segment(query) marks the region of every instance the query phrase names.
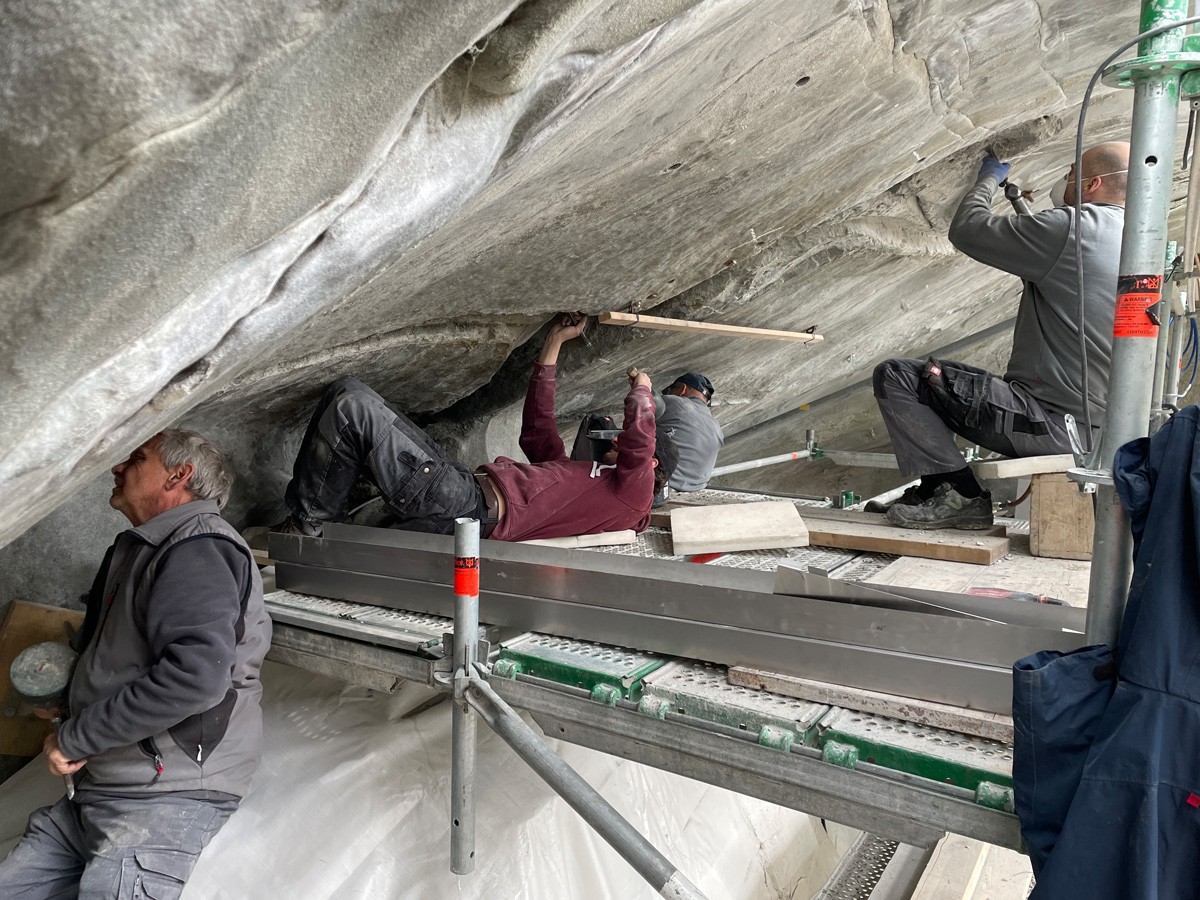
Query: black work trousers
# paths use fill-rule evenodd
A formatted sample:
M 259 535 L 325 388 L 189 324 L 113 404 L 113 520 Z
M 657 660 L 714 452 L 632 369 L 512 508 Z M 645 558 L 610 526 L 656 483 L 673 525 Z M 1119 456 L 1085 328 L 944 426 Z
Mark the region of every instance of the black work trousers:
M 874 369 L 874 393 L 903 476 L 908 478 L 957 471 L 965 466 L 964 457 L 953 439 L 956 434 L 995 452 L 1012 457 L 1071 453 L 1063 415 L 1043 408 L 1020 384 L 1008 382 L 987 371 L 952 361 L 936 361 L 942 374 L 926 376 L 927 361 L 912 359 L 888 359 Z M 1080 435 L 1086 448 L 1088 439 Z
M 404 530 L 453 534 L 456 517 L 478 517 L 486 508 L 482 492 L 469 468 L 454 460 L 422 430 L 367 385 L 352 377 L 342 377 L 327 387 L 311 419 L 293 467 L 293 476 L 286 489 L 285 502 L 292 515 L 314 525 L 345 520 L 347 502 L 358 478 L 365 477 L 375 485 Z

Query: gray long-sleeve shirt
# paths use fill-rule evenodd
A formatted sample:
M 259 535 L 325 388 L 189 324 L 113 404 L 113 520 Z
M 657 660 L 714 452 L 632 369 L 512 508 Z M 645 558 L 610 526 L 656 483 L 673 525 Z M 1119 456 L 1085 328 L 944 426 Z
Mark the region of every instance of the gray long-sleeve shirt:
M 706 487 L 714 467 L 717 455 L 724 442 L 723 431 L 714 418 L 708 405 L 698 398 L 656 394 L 654 398 L 657 427 L 670 432 L 678 448 L 679 461 L 669 481 L 671 489 L 683 492 L 697 491 Z
M 949 240 L 959 250 L 977 261 L 1020 277 L 1024 283 L 1005 380 L 1019 383 L 1048 410 L 1083 418 L 1081 357 L 1078 322 L 1079 308 L 1075 264 L 1075 231 L 1072 227 L 1074 208 L 1056 208 L 1028 216 L 991 214 L 991 202 L 999 183 L 994 176 L 980 179 L 965 195 L 950 226 Z M 1102 425 L 1108 391 L 1115 301 L 1124 215 L 1124 207 L 1106 203 L 1085 203 L 1081 209 L 1084 282 L 1084 333 L 1087 344 L 1088 387 L 1093 425 Z

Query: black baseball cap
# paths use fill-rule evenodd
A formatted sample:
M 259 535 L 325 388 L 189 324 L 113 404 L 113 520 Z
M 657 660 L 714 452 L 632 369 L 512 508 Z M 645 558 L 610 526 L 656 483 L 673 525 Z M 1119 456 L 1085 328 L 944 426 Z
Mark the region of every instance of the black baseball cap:
M 700 392 L 705 396 L 706 400 L 710 400 L 715 390 L 714 386 L 708 378 L 701 374 L 693 372 L 688 372 L 677 377 L 673 383 L 681 383 L 691 388 Z

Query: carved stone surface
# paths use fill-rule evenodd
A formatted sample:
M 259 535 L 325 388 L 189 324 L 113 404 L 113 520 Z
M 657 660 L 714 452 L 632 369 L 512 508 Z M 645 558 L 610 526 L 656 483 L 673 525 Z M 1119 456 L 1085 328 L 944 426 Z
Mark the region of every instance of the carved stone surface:
M 631 363 L 664 380 L 694 368 L 717 383 L 718 416 L 730 437 L 869 379 L 871 367 L 886 356 L 926 354 L 1008 322 L 1019 294 L 1014 280 L 956 255 L 944 237 L 950 214 L 989 144 L 1014 164 L 1013 179 L 1044 196 L 1069 163 L 1079 99 L 1094 66 L 1138 24 L 1129 3 L 901 0 L 892 3 L 776 0 L 386 0 L 197 0 L 191 3 L 9 3 L 0 74 L 0 347 L 0 545 L 10 576 L 0 593 L 57 601 L 86 587 L 87 573 L 122 520 L 105 508 L 109 467 L 157 429 L 176 423 L 200 428 L 227 442 L 242 478 L 229 514 L 237 525 L 276 518 L 297 434 L 318 391 L 336 374 L 352 371 L 410 412 L 433 418 L 432 430 L 468 462 L 514 452 L 520 401 L 538 331 L 556 311 L 624 309 L 752 326 L 818 330 L 826 342 L 811 346 L 608 328 L 563 351 L 560 404 L 564 432 L 584 410 L 617 407 Z M 1089 113 L 1088 142 L 1128 134 L 1130 96 L 1100 90 Z M 46 578 L 45 547 L 55 547 L 64 572 Z

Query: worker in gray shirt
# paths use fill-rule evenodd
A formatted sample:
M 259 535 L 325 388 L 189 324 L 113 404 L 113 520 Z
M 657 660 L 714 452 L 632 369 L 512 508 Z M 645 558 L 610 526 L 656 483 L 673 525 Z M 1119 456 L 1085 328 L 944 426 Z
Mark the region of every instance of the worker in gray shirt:
M 708 378 L 699 373 L 689 372 L 681 375 L 655 399 L 656 427 L 671 434 L 678 449 L 678 462 L 668 484 L 672 490 L 683 492 L 697 491 L 705 488 L 713 470 L 718 452 L 724 443 L 723 431 L 713 416 L 710 407 L 714 387 Z
M 1007 371 L 1002 377 L 968 365 L 946 360 L 890 359 L 874 371 L 874 392 L 903 475 L 922 479 L 886 511 L 889 521 L 904 528 L 985 528 L 993 524 L 990 494 L 980 487 L 955 444 L 954 435 L 1011 457 L 1071 452 L 1063 416 L 1070 413 L 1082 424 L 1085 420 L 1080 342 L 1079 299 L 1075 264 L 1077 232 L 1081 237 L 1084 275 L 1082 332 L 1087 349 L 1087 389 L 1093 428 L 1103 423 L 1107 395 L 1129 150 L 1127 142 L 1108 142 L 1089 149 L 1082 157 L 1080 228 L 1075 230 L 1075 171 L 1072 165 L 1057 207 L 1028 216 L 992 215 L 991 203 L 1010 166 L 989 156 L 984 159 L 974 186 L 966 193 L 950 225 L 949 240 L 970 258 L 1022 278 L 1023 284 Z M 1092 435 L 1079 434 L 1085 446 Z

